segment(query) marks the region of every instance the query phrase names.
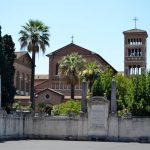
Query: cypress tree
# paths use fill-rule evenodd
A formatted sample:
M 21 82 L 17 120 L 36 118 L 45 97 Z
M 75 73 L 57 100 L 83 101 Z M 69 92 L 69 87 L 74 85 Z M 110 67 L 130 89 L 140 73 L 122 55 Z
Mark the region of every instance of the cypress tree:
M 6 35 L 2 37 L 1 34 L 1 29 L 0 32 L 0 63 L 0 67 L 2 82 L 2 107 L 4 107 L 8 113 L 9 113 L 11 106 L 12 105 L 14 96 L 16 92 L 15 93 L 15 88 L 13 84 L 14 84 L 14 75 L 15 71 L 14 66 L 13 67 L 15 56 L 16 58 L 15 51 L 15 45 L 13 41 L 11 36 L 10 35 Z

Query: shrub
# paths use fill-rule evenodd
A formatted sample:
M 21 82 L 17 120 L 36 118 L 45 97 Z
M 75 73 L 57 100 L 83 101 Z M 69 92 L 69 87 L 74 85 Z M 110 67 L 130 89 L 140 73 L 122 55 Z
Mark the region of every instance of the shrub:
M 53 107 L 52 113 L 55 115 L 62 116 L 67 116 L 68 114 L 68 113 L 72 112 L 74 116 L 75 115 L 78 115 L 81 110 L 81 102 L 78 100 L 69 100 L 67 101 L 62 103 L 54 106 Z

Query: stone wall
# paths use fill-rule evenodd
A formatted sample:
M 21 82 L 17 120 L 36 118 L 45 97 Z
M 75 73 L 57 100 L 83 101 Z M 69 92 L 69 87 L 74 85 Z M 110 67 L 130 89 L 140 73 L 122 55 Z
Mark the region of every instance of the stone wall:
M 129 118 L 131 119 L 123 118 L 119 118 L 114 115 L 109 115 L 108 120 L 107 136 L 95 135 L 96 136 L 90 134 L 90 130 L 88 127 L 88 117 L 84 116 L 84 117 L 71 118 L 67 117 L 51 117 L 45 116 L 47 117 L 38 116 L 38 117 L 30 115 L 24 115 L 16 116 L 12 115 L 8 115 L 6 116 L 0 116 L 0 139 L 26 138 L 43 139 L 68 139 L 73 140 L 71 139 L 78 140 L 99 140 L 120 141 L 139 141 L 150 142 L 150 118 Z
M 23 117 L 24 116 L 16 116 L 12 115 L 8 115 L 6 116 L 0 116 L 0 139 L 10 139 L 14 138 L 12 139 L 16 138 L 19 139 L 17 138 L 22 138 L 24 133 L 23 122 L 24 124 Z

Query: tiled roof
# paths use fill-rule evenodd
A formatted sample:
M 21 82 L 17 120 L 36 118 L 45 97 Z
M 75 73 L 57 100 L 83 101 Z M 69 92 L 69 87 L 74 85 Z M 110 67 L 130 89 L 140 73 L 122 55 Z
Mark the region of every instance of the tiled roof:
M 49 78 L 48 74 L 36 74 L 35 77 L 35 79 L 48 79 Z
M 83 54 L 80 55 L 97 55 L 99 59 L 103 60 L 106 64 L 112 68 L 116 73 L 118 71 L 110 65 L 105 59 L 98 54 L 92 51 L 79 46 L 73 43 L 71 43 L 59 49 L 54 51 L 54 52 L 51 53 L 46 55 L 46 56 L 50 57 L 52 55 L 58 55 L 58 54 L 62 56 L 65 54 L 69 54 L 70 53 L 70 49 L 74 52 L 78 52 Z
M 24 51 L 21 52 L 15 52 L 16 56 L 17 56 L 16 59 L 20 58 L 21 57 L 26 54 L 28 53 Z
M 144 30 L 138 29 L 133 29 L 125 31 L 122 33 L 148 33 Z
M 51 91 L 59 95 L 64 96 L 63 94 L 59 92 L 54 90 L 55 89 L 48 88 L 46 88 L 36 93 L 37 94 L 38 94 L 47 90 Z
M 17 51 L 19 52 L 15 52 L 16 56 L 16 59 L 18 59 L 23 56 L 24 56 L 28 57 L 30 61 L 32 60 L 28 52 L 26 51 Z

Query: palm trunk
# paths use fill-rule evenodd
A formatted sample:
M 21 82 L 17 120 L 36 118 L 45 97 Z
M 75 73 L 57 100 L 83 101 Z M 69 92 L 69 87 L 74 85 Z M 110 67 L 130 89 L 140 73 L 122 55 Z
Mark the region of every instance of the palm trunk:
M 92 81 L 90 79 L 89 86 L 89 91 L 91 95 L 92 89 Z
M 75 84 L 71 83 L 71 99 L 74 99 L 74 85 Z
M 33 110 L 34 112 L 35 110 L 35 105 L 34 92 L 35 92 L 34 89 L 34 83 L 35 69 L 35 53 L 33 50 L 32 55 L 32 67 L 31 80 L 31 88 L 30 92 L 31 90 L 30 94 L 31 106 L 31 107 Z

